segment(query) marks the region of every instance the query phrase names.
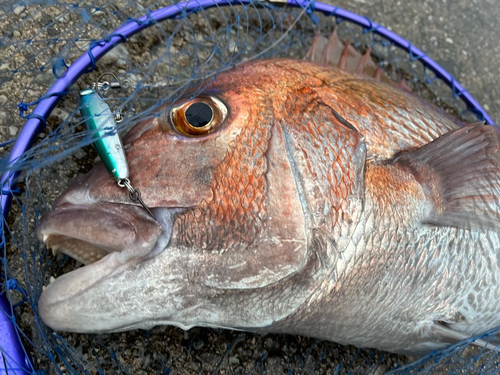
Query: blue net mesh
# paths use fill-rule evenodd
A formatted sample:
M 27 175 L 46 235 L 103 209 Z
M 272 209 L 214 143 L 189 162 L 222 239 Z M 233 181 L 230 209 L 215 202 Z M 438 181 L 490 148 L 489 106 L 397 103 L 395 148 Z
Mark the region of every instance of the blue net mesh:
M 54 257 L 37 239 L 35 233 L 39 220 L 75 176 L 90 170 L 98 157 L 91 145 L 92 134 L 86 130 L 78 110 L 78 91 L 93 85 L 103 73 L 113 72 L 124 85 L 120 90 L 109 89 L 104 94 L 114 112 L 125 116 L 118 129 L 124 132 L 139 121 L 159 115 L 158 108 L 174 101 L 190 88 L 203 89 L 200 78 L 215 78 L 218 72 L 252 58 L 286 57 L 301 58 L 310 46 L 318 26 L 326 38 L 337 24 L 340 40 L 349 40 L 362 53 L 370 46 L 373 58 L 393 81 L 405 80 L 412 91 L 465 121 L 477 121 L 481 115 L 467 108 L 457 97 L 458 93 L 437 79 L 414 58 L 372 32 L 334 17 L 317 16 L 304 9 L 293 9 L 262 2 L 202 9 L 153 25 L 114 49 L 97 62 L 94 71 L 85 75 L 74 85 L 47 119 L 47 126 L 39 135 L 34 146 L 12 165 L 7 158 L 27 116 L 57 77 L 63 76 L 69 66 L 95 43 L 107 38 L 120 24 L 165 6 L 166 2 L 116 0 L 71 2 L 70 1 L 4 1 L 0 6 L 0 124 L 2 128 L 0 171 L 21 172 L 17 190 L 1 192 L 13 195 L 11 211 L 5 223 L 1 251 L 0 293 L 10 302 L 2 311 L 13 321 L 17 333 L 36 371 L 50 373 L 167 373 L 326 373 L 345 374 L 418 373 L 495 373 L 499 371 L 500 355 L 496 352 L 470 346 L 474 338 L 419 359 L 366 349 L 360 349 L 308 338 L 283 335 L 260 335 L 215 329 L 195 328 L 186 332 L 174 327 L 157 327 L 150 331 L 134 331 L 116 334 L 89 335 L 54 332 L 40 321 L 36 308 L 38 298 L 51 276 L 57 276 L 74 268 L 75 261 L 61 253 Z M 5 355 L 5 348 L 0 348 L 7 368 L 23 368 L 30 372 L 26 363 L 15 363 Z M 498 329 L 484 334 L 481 339 L 488 341 L 498 333 Z

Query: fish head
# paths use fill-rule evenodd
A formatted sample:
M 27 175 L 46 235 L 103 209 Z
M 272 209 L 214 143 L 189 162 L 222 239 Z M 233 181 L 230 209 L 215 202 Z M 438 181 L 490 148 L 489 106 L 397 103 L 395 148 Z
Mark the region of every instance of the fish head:
M 340 225 L 339 214 L 346 213 L 358 204 L 354 197 L 363 189 L 360 181 L 352 184 L 348 177 L 358 181 L 364 164 L 364 151 L 358 134 L 334 117 L 329 106 L 319 101 L 314 87 L 322 86 L 321 68 L 308 64 L 316 74 L 297 75 L 304 63 L 278 60 L 247 63 L 220 74 L 200 95 L 188 94 L 152 119 L 137 124 L 123 139 L 130 172 L 130 181 L 159 220 L 154 220 L 143 208 L 130 200 L 126 190 L 118 187 L 102 164 L 75 181 L 58 199 L 38 229 L 38 237 L 54 250 L 64 252 L 87 265 L 59 277 L 46 288 L 39 301 L 39 311 L 44 323 L 57 330 L 84 332 L 109 332 L 171 324 L 186 328 L 194 326 L 211 326 L 255 329 L 269 326 L 295 312 L 334 268 L 334 247 L 324 234 L 332 227 L 342 238 L 356 222 L 356 214 L 350 214 L 347 227 Z M 309 148 L 314 151 L 319 163 L 341 163 L 354 171 L 341 179 L 332 191 L 314 182 L 323 171 L 308 161 Z M 335 143 L 327 147 L 310 145 L 318 136 L 328 142 L 337 136 Z M 330 133 L 316 133 L 323 121 L 330 121 Z

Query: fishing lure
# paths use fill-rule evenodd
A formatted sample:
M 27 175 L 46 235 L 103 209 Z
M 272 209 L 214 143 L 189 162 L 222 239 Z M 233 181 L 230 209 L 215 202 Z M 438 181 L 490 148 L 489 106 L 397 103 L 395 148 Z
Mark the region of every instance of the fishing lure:
M 117 125 L 122 119 L 121 114 L 113 115 L 109 106 L 106 101 L 99 93 L 99 89 L 106 90 L 110 88 L 121 88 L 121 84 L 117 78 L 113 73 L 105 73 L 98 78 L 93 88 L 85 89 L 80 92 L 80 111 L 84 119 L 87 129 L 92 132 L 95 140 L 93 144 L 111 176 L 116 180 L 119 187 L 125 187 L 129 192 L 129 197 L 134 203 L 138 203 L 156 220 L 158 220 L 147 205 L 142 200 L 140 191 L 132 187 L 130 180 L 128 164 L 121 140 L 117 131 Z M 104 75 L 110 75 L 114 77 L 117 82 L 99 82 Z

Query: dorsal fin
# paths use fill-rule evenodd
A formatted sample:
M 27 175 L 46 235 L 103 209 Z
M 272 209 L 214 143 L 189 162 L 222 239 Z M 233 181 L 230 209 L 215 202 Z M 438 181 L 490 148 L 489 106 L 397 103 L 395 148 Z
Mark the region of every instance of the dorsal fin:
M 322 36 L 318 29 L 316 32 L 310 48 L 304 57 L 304 60 L 321 64 L 326 66 L 330 65 L 356 75 L 370 77 L 393 86 L 403 88 L 405 91 L 412 92 L 406 85 L 397 84 L 388 78 L 380 67 L 373 60 L 371 54 L 371 48 L 368 48 L 366 52 L 362 54 L 353 47 L 348 40 L 345 44 L 337 37 L 337 29 L 336 26 L 328 39 Z

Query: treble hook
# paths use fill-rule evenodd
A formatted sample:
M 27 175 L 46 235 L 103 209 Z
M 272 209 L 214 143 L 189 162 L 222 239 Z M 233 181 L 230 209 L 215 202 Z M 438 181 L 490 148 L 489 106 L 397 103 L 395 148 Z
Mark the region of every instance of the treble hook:
M 123 178 L 118 181 L 118 186 L 127 188 L 129 192 L 129 197 L 134 203 L 138 203 L 142 205 L 142 206 L 155 220 L 159 222 L 159 221 L 142 199 L 141 196 L 141 192 L 131 186 L 130 181 L 128 178 Z

